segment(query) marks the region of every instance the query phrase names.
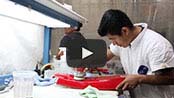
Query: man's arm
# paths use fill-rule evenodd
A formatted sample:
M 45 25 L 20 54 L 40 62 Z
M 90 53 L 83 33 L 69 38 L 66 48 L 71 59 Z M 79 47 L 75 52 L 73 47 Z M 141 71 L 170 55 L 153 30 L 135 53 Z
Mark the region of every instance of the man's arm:
M 174 68 L 165 68 L 167 69 L 162 69 L 155 72 L 154 71 L 155 75 L 148 76 L 148 75 L 143 77 L 140 81 L 140 83 L 152 84 L 157 85 L 173 85 L 174 83 Z
M 117 87 L 116 89 L 123 89 L 121 90 L 131 89 L 135 88 L 138 84 L 144 84 L 159 85 L 174 85 L 174 68 L 166 68 L 168 69 L 164 69 L 156 71 L 154 75 L 129 75 L 125 76 L 125 80 L 120 83 Z
M 107 61 L 111 60 L 114 56 L 114 55 L 109 48 L 108 50 L 107 48 Z
M 56 59 L 59 60 L 60 60 L 61 56 L 63 56 L 64 55 L 63 50 L 62 52 L 59 48 L 58 51 L 56 55 Z

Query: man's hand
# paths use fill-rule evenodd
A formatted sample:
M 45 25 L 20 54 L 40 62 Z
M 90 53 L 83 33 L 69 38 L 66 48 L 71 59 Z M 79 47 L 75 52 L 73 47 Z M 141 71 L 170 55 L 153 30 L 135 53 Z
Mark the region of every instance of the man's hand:
M 59 50 L 57 53 L 56 57 L 59 61 L 61 59 L 59 58 L 63 55 L 64 55 L 63 51 Z
M 126 77 L 125 75 L 125 80 L 122 81 L 116 88 L 116 90 L 120 89 L 124 90 L 128 90 L 133 89 L 139 84 L 141 83 L 141 79 L 142 79 L 144 75 L 127 75 Z

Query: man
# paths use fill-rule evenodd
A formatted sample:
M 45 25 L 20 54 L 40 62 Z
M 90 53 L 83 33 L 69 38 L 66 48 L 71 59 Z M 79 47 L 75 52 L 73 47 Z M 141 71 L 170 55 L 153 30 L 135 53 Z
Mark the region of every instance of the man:
M 65 34 L 63 38 L 61 39 L 59 47 L 67 47 L 68 46 L 68 42 L 69 44 L 73 39 L 84 40 L 85 40 L 85 39 L 81 33 L 79 32 L 81 27 L 82 27 L 82 23 L 79 23 L 78 26 L 72 26 L 68 28 L 65 28 L 64 31 L 65 31 L 64 34 Z M 57 59 L 60 59 L 61 56 L 64 55 L 63 51 L 62 51 L 59 49 L 56 56 Z
M 163 37 L 159 34 L 147 28 L 147 24 L 143 23 L 135 24 L 133 25 L 131 21 L 127 15 L 123 12 L 119 10 L 115 10 L 111 9 L 107 11 L 106 11 L 103 16 L 100 23 L 98 30 L 98 34 L 101 36 L 107 36 L 110 41 L 111 39 L 112 43 L 110 46 L 110 49 L 108 49 L 107 54 L 107 59 L 109 60 L 114 56 L 119 56 L 123 67 L 126 74 L 125 76 L 125 80 L 120 83 L 115 89 L 130 90 L 131 98 L 173 98 L 174 96 L 174 91 L 173 93 L 174 87 L 170 85 L 174 83 L 174 54 L 172 45 Z
M 67 28 L 64 29 L 65 31 L 64 33 L 65 33 L 64 37 L 61 39 L 59 47 L 61 47 L 61 48 L 66 48 L 66 53 L 69 54 L 69 55 L 66 55 L 65 52 L 64 52 L 59 49 L 57 53 L 56 58 L 59 60 L 61 57 L 63 57 L 64 54 L 64 59 L 74 59 L 77 58 L 77 56 L 80 56 L 80 57 L 78 57 L 78 58 L 81 58 L 80 54 L 79 54 L 80 52 L 73 52 L 68 50 L 74 49 L 73 50 L 77 50 L 77 49 L 80 49 L 81 47 L 87 47 L 87 42 L 86 42 L 86 38 L 80 33 L 80 29 L 82 27 L 82 23 L 79 23 L 78 26 L 71 26 L 71 27 Z M 69 73 L 71 73 L 74 72 L 76 76 L 74 77 L 76 80 L 79 80 L 80 79 L 81 80 L 81 79 L 84 79 L 84 77 L 81 76 L 84 76 L 85 74 L 84 73 L 86 69 L 85 68 L 74 68 L 73 70 L 72 68 L 69 67 L 66 67 L 67 69 L 69 69 L 70 71 Z M 84 71 L 84 72 L 80 73 L 77 74 L 77 73 L 75 73 L 76 71 L 81 70 Z M 77 47 L 75 47 L 73 46 L 74 44 L 78 44 Z M 66 66 L 67 64 L 65 64 Z M 72 70 L 70 70 L 71 68 Z M 70 54 L 72 54 L 70 55 Z M 65 68 L 65 66 L 64 67 Z M 76 65 L 77 66 L 77 65 Z M 67 72 L 68 73 L 68 72 Z M 79 77 L 78 77 L 79 76 Z M 82 78 L 81 77 L 82 77 Z

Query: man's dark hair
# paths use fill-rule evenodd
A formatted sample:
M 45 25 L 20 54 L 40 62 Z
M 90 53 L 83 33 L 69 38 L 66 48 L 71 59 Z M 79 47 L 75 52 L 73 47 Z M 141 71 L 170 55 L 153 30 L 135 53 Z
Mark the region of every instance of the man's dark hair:
M 106 36 L 108 33 L 112 35 L 121 35 L 121 31 L 122 27 L 127 27 L 131 29 L 133 28 L 133 24 L 127 15 L 123 12 L 119 10 L 109 9 L 111 10 L 107 10 L 104 14 L 100 22 L 100 24 L 98 30 L 98 34 L 101 36 Z
M 79 21 L 78 26 L 76 30 L 76 31 L 80 31 L 80 28 L 83 26 L 82 23 L 80 23 Z
M 80 31 L 80 28 L 84 25 L 82 23 L 78 22 L 78 24 L 76 26 L 72 25 L 70 26 L 76 30 L 74 31 Z

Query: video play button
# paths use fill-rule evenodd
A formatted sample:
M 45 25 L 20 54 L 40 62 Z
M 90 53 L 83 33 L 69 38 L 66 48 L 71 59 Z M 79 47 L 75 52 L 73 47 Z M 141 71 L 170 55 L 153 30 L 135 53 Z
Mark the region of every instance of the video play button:
M 82 59 L 84 59 L 89 56 L 93 54 L 94 53 L 82 47 Z
M 107 49 L 105 41 L 97 39 L 85 39 L 87 40 L 83 43 L 78 42 L 80 41 L 71 41 L 70 44 L 67 49 L 66 57 L 68 66 L 73 67 L 79 68 L 80 67 L 94 68 L 99 67 L 103 67 L 105 65 L 106 61 L 106 57 Z

